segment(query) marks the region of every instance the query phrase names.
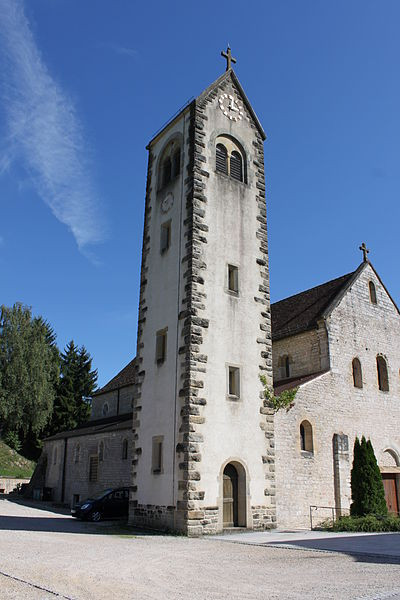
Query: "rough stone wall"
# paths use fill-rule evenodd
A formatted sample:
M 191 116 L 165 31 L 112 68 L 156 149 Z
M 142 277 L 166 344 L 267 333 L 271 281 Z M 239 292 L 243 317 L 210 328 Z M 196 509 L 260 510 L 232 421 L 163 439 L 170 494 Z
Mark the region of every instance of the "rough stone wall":
M 71 505 L 75 494 L 79 495 L 81 500 L 106 488 L 115 487 L 130 486 L 131 462 L 131 431 L 128 424 L 126 430 L 121 430 L 105 433 L 67 438 L 67 444 L 65 478 L 64 503 Z M 56 502 L 62 502 L 62 478 L 64 454 L 64 440 L 45 441 L 44 451 L 49 457 L 46 476 L 46 487 L 53 488 L 52 499 Z M 104 460 L 98 463 L 98 482 L 89 482 L 89 456 L 98 454 L 99 445 L 102 440 L 104 444 Z M 128 440 L 128 459 L 122 459 L 122 446 L 124 438 Z M 58 449 L 58 461 L 55 466 L 52 459 L 55 445 Z M 78 443 L 80 447 L 79 461 L 75 463 L 75 449 Z
M 92 404 L 90 420 L 102 419 L 105 416 L 109 417 L 121 414 L 131 413 L 134 394 L 134 385 L 129 386 L 125 386 L 117 390 L 115 390 L 94 396 Z M 107 415 L 103 415 L 103 407 L 106 402 L 109 408 Z
M 327 367 L 327 357 L 324 351 L 325 344 L 320 340 L 326 340 L 326 330 L 324 326 L 319 329 L 314 329 L 294 336 L 273 341 L 273 365 L 274 381 L 279 381 L 286 378 L 285 366 L 282 361 L 283 356 L 289 356 L 290 373 L 288 377 L 297 377 L 321 371 Z
M 309 505 L 336 507 L 335 490 L 333 439 L 334 434 L 348 435 L 349 453 L 348 462 L 342 455 L 341 472 L 341 509 L 348 510 L 351 500 L 350 477 L 354 438 L 363 435 L 371 439 L 378 461 L 382 461 L 384 451 L 390 449 L 398 462 L 400 455 L 400 436 L 398 425 L 400 418 L 400 383 L 399 379 L 400 357 L 400 316 L 371 267 L 367 264 L 355 282 L 332 313 L 327 323 L 331 361 L 331 371 L 300 387 L 293 407 L 288 413 L 279 413 L 275 420 L 278 527 L 309 526 Z M 384 393 L 378 389 L 376 364 L 376 356 L 381 353 L 386 357 L 388 364 L 390 391 Z M 314 448 L 313 454 L 300 452 L 300 422 L 305 418 L 312 424 Z M 363 389 L 354 388 L 352 374 L 352 360 L 355 356 L 360 359 L 363 373 Z M 378 297 L 377 305 L 370 304 L 368 286 L 369 279 L 375 283 Z M 332 512 L 319 510 L 320 516 L 330 517 Z

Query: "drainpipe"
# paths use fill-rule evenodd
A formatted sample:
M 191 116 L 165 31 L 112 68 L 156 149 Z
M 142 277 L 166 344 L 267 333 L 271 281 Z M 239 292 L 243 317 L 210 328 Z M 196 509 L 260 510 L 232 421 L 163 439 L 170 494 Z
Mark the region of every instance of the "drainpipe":
M 117 393 L 117 415 L 119 415 L 120 407 L 120 389 L 118 386 Z

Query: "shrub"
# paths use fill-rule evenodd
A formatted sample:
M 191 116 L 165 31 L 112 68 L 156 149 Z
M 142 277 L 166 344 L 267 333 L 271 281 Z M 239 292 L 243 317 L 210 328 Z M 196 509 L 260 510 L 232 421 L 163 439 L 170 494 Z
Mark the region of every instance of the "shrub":
M 370 514 L 365 516 L 344 516 L 335 521 L 332 526 L 326 529 L 337 532 L 400 532 L 400 518 L 393 515 L 374 515 Z

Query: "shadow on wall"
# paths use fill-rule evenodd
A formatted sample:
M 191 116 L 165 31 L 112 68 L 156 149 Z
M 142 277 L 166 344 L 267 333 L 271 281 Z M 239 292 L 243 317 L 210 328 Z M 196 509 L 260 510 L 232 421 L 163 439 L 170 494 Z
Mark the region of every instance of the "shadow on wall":
M 312 539 L 296 540 L 292 542 L 275 542 L 272 544 L 265 544 L 277 547 L 282 547 L 298 549 L 306 549 L 330 552 L 334 552 L 346 554 L 353 557 L 355 561 L 359 562 L 383 564 L 400 564 L 400 534 L 392 533 L 386 534 L 373 534 L 332 537 L 317 539 Z

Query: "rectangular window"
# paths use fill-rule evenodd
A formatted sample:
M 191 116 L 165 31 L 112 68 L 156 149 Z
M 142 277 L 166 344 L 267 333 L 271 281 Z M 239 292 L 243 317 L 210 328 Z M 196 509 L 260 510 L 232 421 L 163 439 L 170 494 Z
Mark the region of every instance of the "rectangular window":
M 93 455 L 89 457 L 89 482 L 97 482 L 98 478 L 98 468 L 99 460 L 98 455 Z
M 163 465 L 163 436 L 152 437 L 152 473 L 157 474 L 162 473 Z
M 167 329 L 165 329 L 156 333 L 156 360 L 157 364 L 162 364 L 166 360 L 167 342 Z
M 164 223 L 161 226 L 160 248 L 160 250 L 161 254 L 165 253 L 169 248 L 171 244 L 171 221 L 169 221 Z
M 228 366 L 228 394 L 230 397 L 239 398 L 240 396 L 240 370 L 238 367 Z
M 228 265 L 228 289 L 229 291 L 237 294 L 239 290 L 238 279 L 238 267 L 232 265 Z

